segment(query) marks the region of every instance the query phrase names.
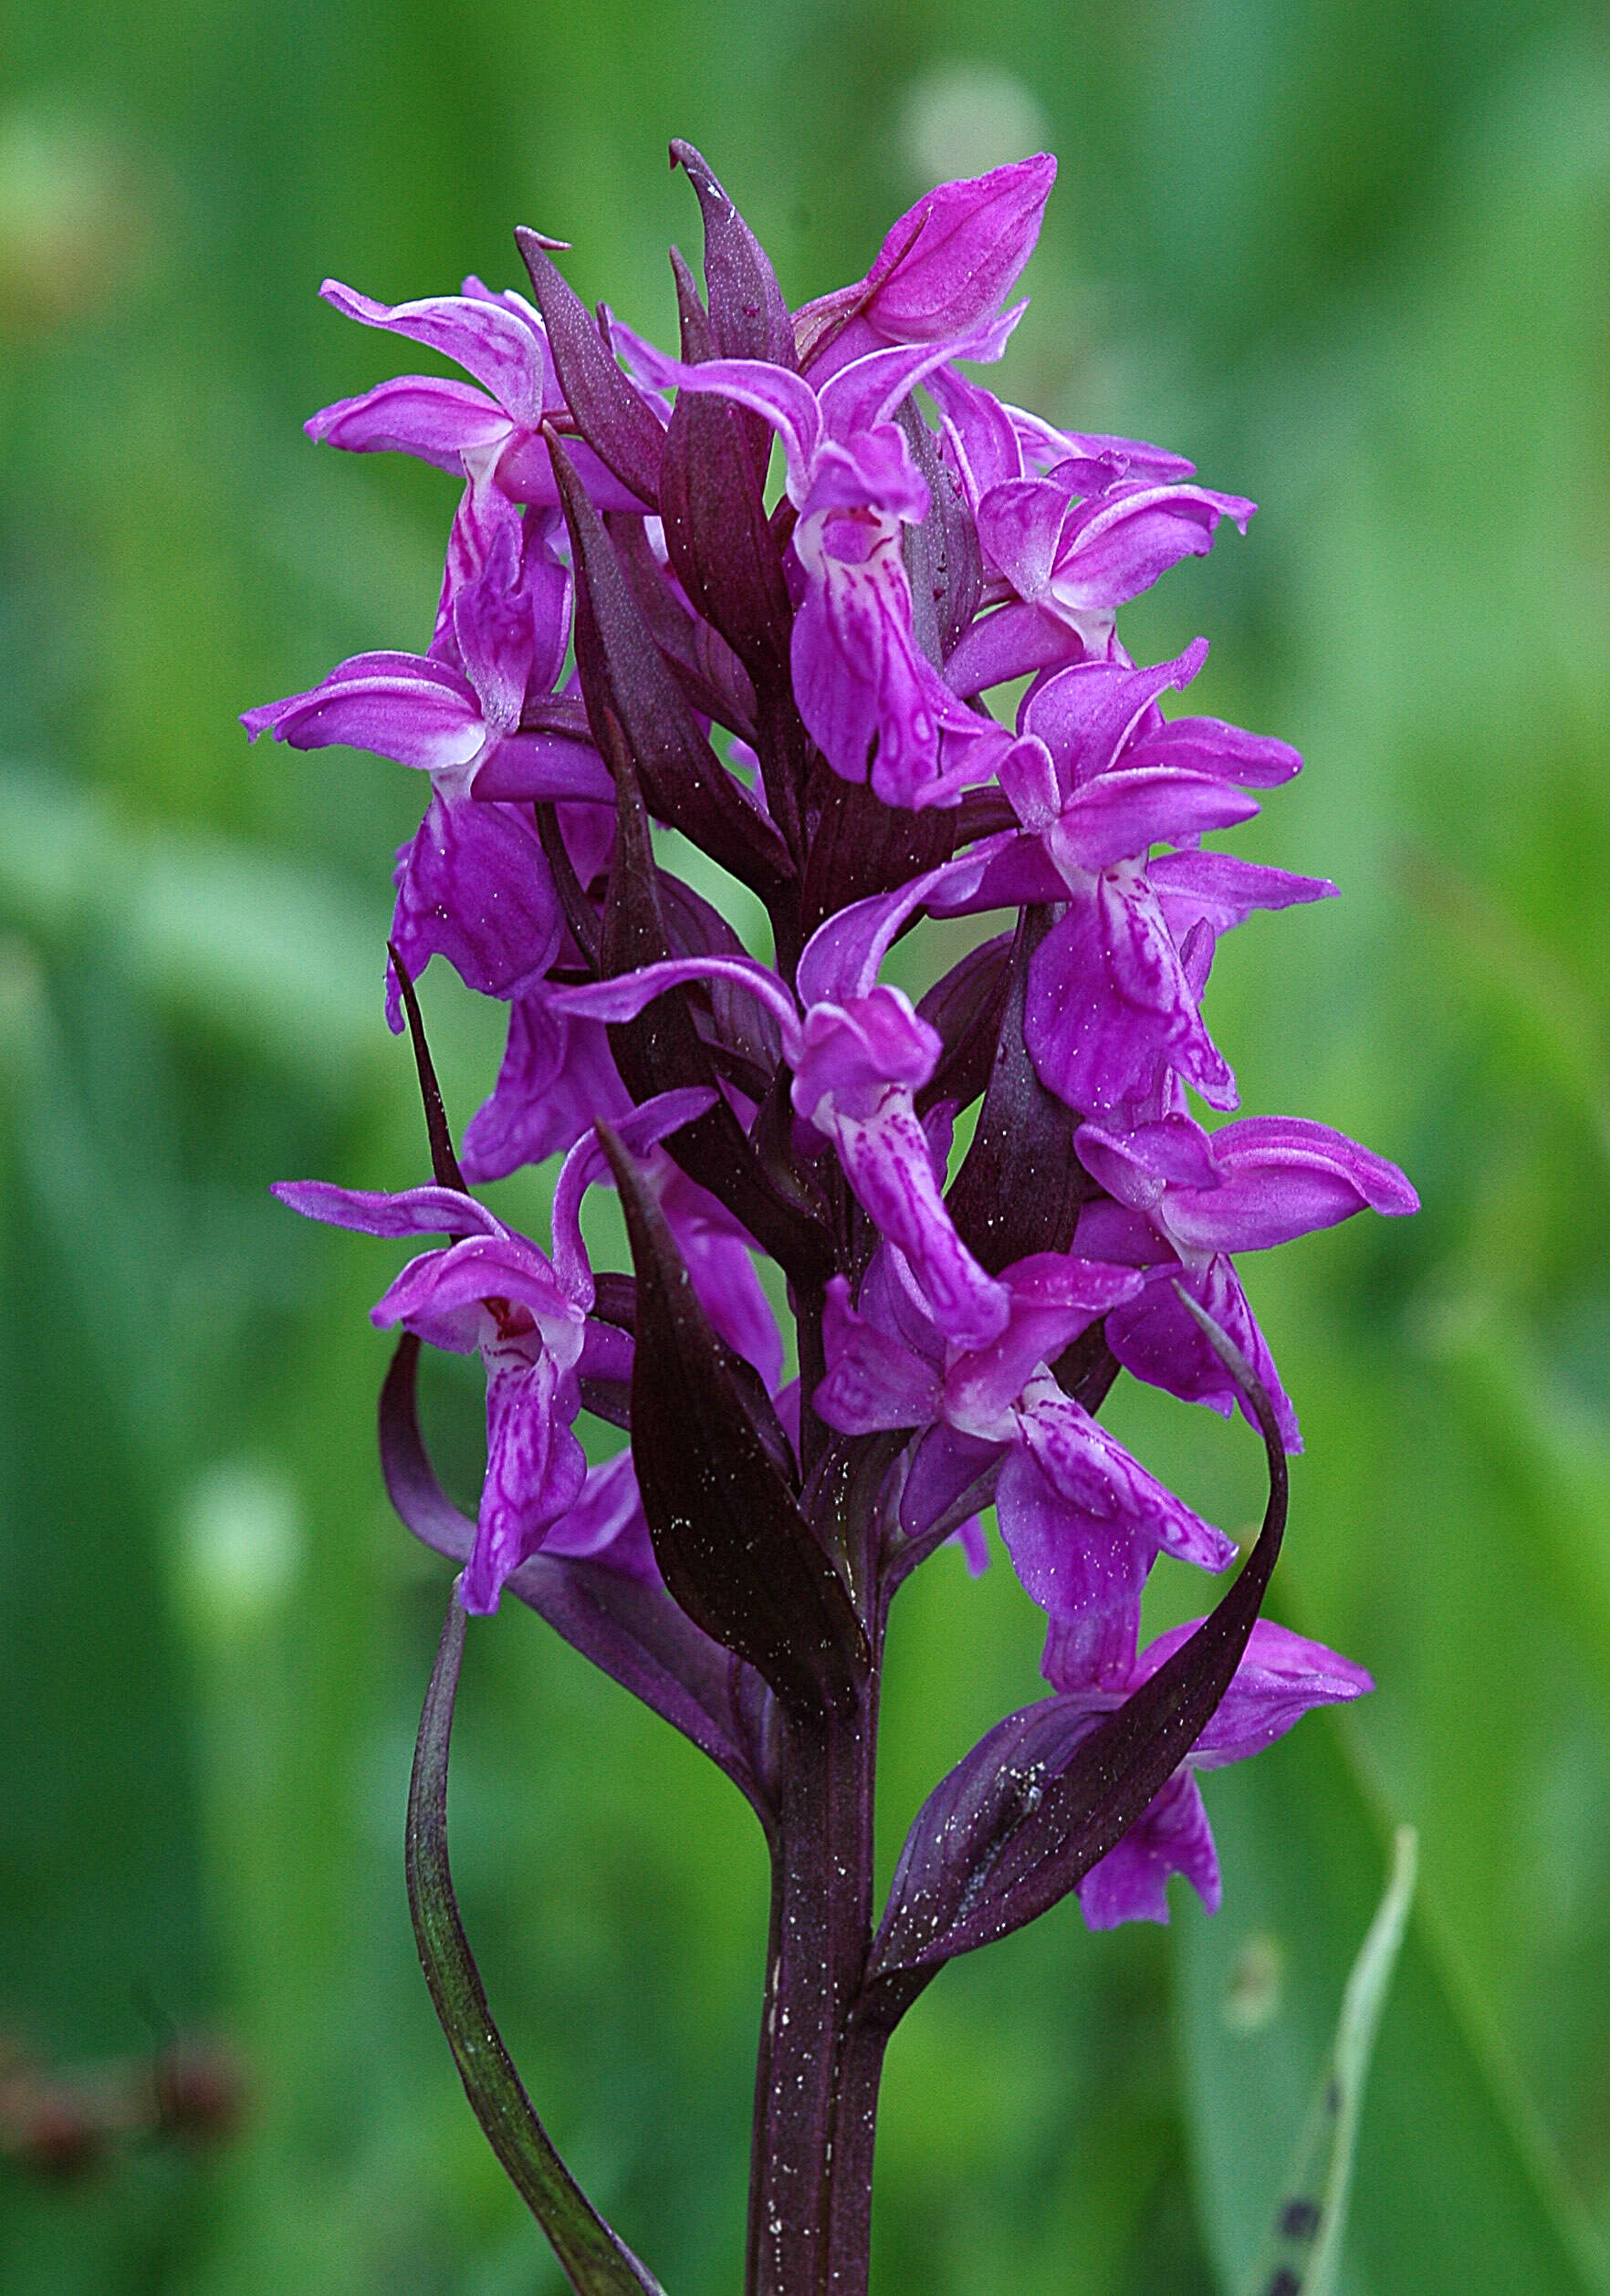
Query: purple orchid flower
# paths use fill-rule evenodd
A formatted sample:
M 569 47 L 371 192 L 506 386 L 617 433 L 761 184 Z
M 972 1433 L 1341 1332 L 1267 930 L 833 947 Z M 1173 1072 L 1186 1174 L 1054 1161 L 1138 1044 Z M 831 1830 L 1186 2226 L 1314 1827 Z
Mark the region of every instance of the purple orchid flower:
M 930 496 L 894 415 L 919 383 L 953 358 L 997 359 L 1021 311 L 1022 307 L 957 338 L 872 350 L 817 384 L 764 360 L 716 360 L 676 370 L 681 389 L 723 395 L 762 416 L 783 440 L 787 496 L 799 515 L 791 539 L 804 590 L 793 623 L 790 656 L 797 701 L 808 729 L 835 771 L 852 782 L 867 781 L 885 803 L 907 808 L 957 802 L 964 788 L 987 779 L 1009 742 L 1001 728 L 967 708 L 916 645 L 901 530 L 927 516 Z
M 560 947 L 564 925 L 547 862 L 528 809 L 497 802 L 454 801 L 434 792 L 419 830 L 398 852 L 394 881 L 398 892 L 390 939 L 415 980 L 434 955 L 444 955 L 467 986 L 484 996 L 512 1000 L 537 990 Z M 388 1019 L 394 1033 L 402 1028 L 400 985 L 388 965 Z
M 1200 998 L 1218 934 L 1259 908 L 1278 908 L 1333 895 L 1331 884 L 1197 850 L 1201 834 L 1249 819 L 1259 809 L 1239 785 L 1270 786 L 1299 769 L 1297 752 L 1207 718 L 1164 722 L 1155 702 L 1165 688 L 1187 684 L 1207 655 L 1200 640 L 1173 662 L 1141 670 L 1123 660 L 1068 665 L 1030 690 L 1020 714 L 1023 731 L 998 767 L 1000 783 L 1024 829 L 1022 838 L 988 840 L 925 881 L 924 898 L 933 914 L 957 914 L 1010 903 L 1057 903 L 1064 911 L 1031 965 L 1024 1035 L 1041 1080 L 1069 1105 L 1087 1114 L 1140 1105 L 1172 1070 L 1220 1109 L 1236 1105 L 1235 1079 L 1201 1020 Z M 1182 849 L 1150 860 L 1151 845 L 1167 840 Z
M 455 360 L 482 387 L 423 376 L 402 376 L 319 412 L 305 426 L 309 437 L 352 452 L 401 451 L 455 473 L 474 463 L 512 501 L 553 508 L 559 502 L 543 423 L 571 429 L 540 315 L 526 298 L 514 291 L 495 292 L 471 276 L 457 297 L 436 297 L 388 307 L 329 278 L 319 289 L 323 298 L 350 318 L 403 336 Z M 584 441 L 573 440 L 570 448 L 581 482 L 601 511 L 642 508 Z
M 385 1237 L 444 1232 L 455 1240 L 410 1262 L 371 1312 L 381 1329 L 401 1324 L 432 1345 L 464 1354 L 479 1351 L 487 1376 L 487 1460 L 474 1548 L 465 1571 L 460 1598 L 466 1612 L 495 1612 L 504 1581 L 533 1552 L 581 1491 L 585 1457 L 570 1429 L 580 1405 L 577 1374 L 583 1352 L 591 1287 L 566 1287 L 543 1252 L 473 1200 L 453 1189 L 433 1186 L 390 1194 L 342 1189 L 320 1182 L 278 1183 L 273 1193 L 303 1216 Z
M 1055 477 L 1019 480 L 992 486 L 978 506 L 978 532 L 987 562 L 999 570 L 1019 600 L 1066 623 L 1092 656 L 1104 652 L 1113 634 L 1114 610 L 1144 591 L 1184 556 L 1206 554 L 1220 517 L 1228 516 L 1242 532 L 1257 506 L 1249 501 L 1190 485 L 1124 480 L 1090 499 L 1076 499 Z
M 570 576 L 551 549 L 559 528 L 551 513 L 538 513 L 529 520 L 496 491 L 483 465 L 473 474 L 455 527 L 435 637 L 428 656 L 384 652 L 350 658 L 308 692 L 246 711 L 242 719 L 254 741 L 264 732 L 303 750 L 348 744 L 429 772 L 437 793 L 450 803 L 476 797 L 613 801 L 608 770 L 586 740 L 522 726 L 528 698 L 549 694 L 563 664 L 570 631 Z
M 1144 1581 L 1157 1553 L 1166 1551 L 1215 1571 L 1233 1559 L 1234 1545 L 1155 1481 L 1057 1382 L 1049 1362 L 1100 1317 L 1138 1293 L 1142 1280 L 1134 1269 L 1071 1256 L 1041 1254 L 1002 1270 L 1009 1320 L 993 1341 L 980 1347 L 961 1343 L 941 1324 L 886 1253 L 873 1261 L 856 1307 L 843 1277 L 831 1283 L 823 1331 L 827 1373 L 812 1400 L 826 1423 L 849 1435 L 898 1427 L 934 1429 L 933 1445 L 965 1461 L 964 1484 L 996 1465 L 995 1498 L 1003 1538 L 1024 1588 L 1053 1621 L 1064 1646 L 1078 1645 L 1093 1677 L 1103 1680 L 1133 1662 Z M 938 1460 L 922 1466 L 928 1487 L 942 1477 Z
M 589 1466 L 583 1487 L 565 1515 L 548 1532 L 541 1550 L 551 1555 L 597 1562 L 644 1586 L 656 1587 L 662 1584 L 629 1447 L 605 1462 Z
M 979 177 L 942 184 L 923 197 L 893 225 L 864 278 L 804 307 L 794 317 L 800 361 L 819 381 L 872 350 L 891 345 L 929 343 L 964 335 L 996 314 L 1033 251 L 1057 168 L 1052 156 L 1042 154 L 998 167 Z
M 941 1176 L 915 1105 L 915 1093 L 932 1076 L 942 1041 L 901 990 L 875 982 L 859 951 L 845 950 L 825 926 L 808 947 L 798 970 L 804 1013 L 778 975 L 751 957 L 706 957 L 662 961 L 620 977 L 561 991 L 551 999 L 555 1011 L 615 1023 L 632 1019 L 666 988 L 697 980 L 722 981 L 749 992 L 777 1023 L 784 1062 L 793 1072 L 789 1097 L 796 1115 L 834 1147 L 851 1188 L 881 1233 L 904 1254 L 946 1328 L 974 1343 L 986 1343 L 1005 1326 L 1008 1297 L 963 1244 L 943 1203 Z
M 493 1093 L 471 1119 L 464 1135 L 462 1162 L 465 1175 L 475 1182 L 489 1182 L 570 1149 L 601 1118 L 616 1125 L 632 1111 L 632 1099 L 620 1079 L 602 1023 L 561 1008 L 562 991 L 543 981 L 513 1004 L 505 1054 Z
M 507 1097 L 522 1080 L 528 1095 L 557 1083 L 567 1057 L 543 1059 L 555 1028 L 538 1017 L 546 973 L 569 949 L 562 914 L 531 809 L 510 802 L 476 798 L 453 800 L 434 793 L 418 833 L 398 851 L 393 878 L 397 895 L 390 940 L 416 980 L 434 954 L 444 955 L 469 988 L 515 1006 L 526 1022 L 511 1021 L 507 1086 L 501 1078 L 494 1100 L 503 1097 L 494 1125 L 561 1122 L 557 1103 L 543 1114 L 527 1102 L 511 1111 Z M 558 808 L 559 833 L 580 880 L 590 880 L 612 832 L 612 811 L 601 805 L 580 803 Z M 624 1103 L 608 1090 L 603 1054 L 579 1059 L 576 1075 L 589 1085 L 582 1113 L 564 1138 L 554 1136 L 550 1146 L 472 1175 L 490 1179 L 570 1143 L 595 1116 Z M 401 994 L 393 968 L 388 967 L 388 1021 L 394 1033 L 402 1028 Z
M 1257 1622 L 1230 1687 L 1202 1736 L 1134 1828 L 1076 1884 L 1085 1924 L 1094 1931 L 1138 1919 L 1167 1924 L 1166 1880 L 1175 1872 L 1187 1877 L 1209 1913 L 1218 1911 L 1222 1894 L 1217 1852 L 1195 1774 L 1250 1757 L 1270 1745 L 1315 1706 L 1350 1702 L 1375 1687 L 1366 1670 L 1325 1647 L 1262 1618 Z M 1044 1669 L 1055 1688 L 1086 1706 L 1092 1718 L 1112 1710 L 1152 1675 L 1201 1623 L 1193 1620 L 1156 1638 L 1121 1677 L 1092 1685 L 1076 1663 L 1070 1666 L 1053 1629 Z
M 1184 483 L 1193 471 L 1189 462 L 1141 442 L 1106 435 L 1061 433 L 998 399 L 949 366 L 925 379 L 941 414 L 945 457 L 974 517 L 987 582 L 986 601 L 999 607 L 973 626 L 946 664 L 946 680 L 959 695 L 975 694 L 1008 679 L 1073 661 L 1113 656 L 1115 611 L 1185 556 L 1207 552 L 1220 517 L 1228 515 L 1243 532 L 1255 505 Z
M 1002 787 L 1057 879 L 1065 911 L 1037 954 L 1030 974 L 1024 1035 L 1042 1081 L 1069 1105 L 1085 1111 L 1119 1106 L 1153 1090 L 1160 1064 L 1175 1070 L 1215 1107 L 1235 1106 L 1235 1080 L 1200 1020 L 1198 998 L 1212 940 L 1177 946 L 1147 872 L 1146 858 L 1154 841 L 1192 840 L 1207 830 L 1232 825 L 1257 813 L 1256 803 L 1216 776 L 1166 766 L 1103 773 L 1066 791 L 1050 750 L 1035 733 L 1028 733 L 1002 767 Z
M 1105 1332 L 1115 1357 L 1136 1376 L 1187 1400 L 1252 1414 L 1180 1298 L 1182 1288 L 1237 1341 L 1271 1398 L 1288 1450 L 1301 1448 L 1296 1418 L 1230 1259 L 1233 1253 L 1268 1247 L 1338 1223 L 1366 1208 L 1396 1217 L 1418 1209 L 1418 1197 L 1399 1168 L 1326 1126 L 1291 1118 L 1243 1118 L 1209 1135 L 1176 1102 L 1165 1113 L 1120 1131 L 1087 1122 L 1074 1134 L 1078 1155 L 1110 1199 L 1084 1207 L 1078 1230 L 1079 1247 L 1145 1270 L 1145 1287 L 1110 1316 Z
M 1008 402 L 1003 409 L 1018 435 L 1023 467 L 999 475 L 1044 476 L 1061 472 L 1071 491 L 1082 496 L 1100 494 L 1124 480 L 1169 482 L 1194 477 L 1195 466 L 1188 458 L 1153 444 L 1113 433 L 1092 433 L 1062 430 L 1030 411 Z
M 1041 479 L 1054 484 L 1069 501 L 1108 494 L 1124 482 L 1166 484 L 1191 478 L 1195 466 L 1186 458 L 1143 442 L 1113 435 L 1063 432 L 1021 408 L 999 401 L 982 386 L 946 366 L 926 379 L 926 387 L 940 411 L 945 455 L 976 521 L 986 498 L 998 486 Z M 1003 569 L 987 561 L 986 572 L 1000 580 Z
M 1199 1266 L 1220 1252 L 1267 1248 L 1338 1223 L 1368 1207 L 1392 1217 L 1418 1210 L 1418 1196 L 1399 1168 L 1329 1127 L 1308 1120 L 1281 1117 L 1239 1119 L 1209 1134 L 1187 1114 L 1174 1113 L 1122 1132 L 1086 1122 L 1074 1136 L 1082 1163 L 1116 1200 L 1147 1215 L 1187 1266 Z
M 591 1138 L 560 1174 L 556 1195 L 553 1259 L 467 1195 L 436 1185 L 397 1193 L 350 1190 L 315 1181 L 276 1184 L 273 1194 L 302 1216 L 382 1237 L 444 1234 L 454 1240 L 409 1262 L 371 1312 L 380 1329 L 402 1326 L 430 1344 L 460 1354 L 479 1352 L 486 1372 L 486 1465 L 474 1546 L 460 1585 L 463 1608 L 478 1615 L 497 1611 L 503 1584 L 568 1512 L 582 1490 L 587 1461 L 570 1428 L 580 1407 L 580 1375 L 592 1368 L 620 1373 L 619 1334 L 587 1323 L 595 1289 L 580 1227 L 580 1197 L 597 1172 Z M 642 1152 L 709 1106 L 707 1091 L 668 1093 L 637 1110 L 622 1128 L 631 1145 Z

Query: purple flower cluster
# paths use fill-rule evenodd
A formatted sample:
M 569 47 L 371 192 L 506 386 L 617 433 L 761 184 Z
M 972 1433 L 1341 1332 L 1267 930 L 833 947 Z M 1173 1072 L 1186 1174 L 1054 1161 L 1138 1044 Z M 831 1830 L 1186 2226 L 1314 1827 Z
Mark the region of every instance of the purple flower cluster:
M 785 1801 L 762 1709 L 841 1711 L 875 1671 L 887 1597 L 912 1565 L 993 1505 L 1015 1571 L 1048 1621 L 1045 1673 L 1074 1737 L 1149 1682 L 1190 1630 L 1139 1649 L 1140 1598 L 1159 1553 L 1219 1573 L 1236 1550 L 1113 1439 L 1096 1414 L 1121 1372 L 1227 1414 L 1261 1387 L 1288 1451 L 1298 1425 L 1241 1285 L 1237 1258 L 1353 1216 L 1416 1208 L 1398 1169 L 1321 1123 L 1270 1116 L 1201 1122 L 1239 1101 L 1202 1007 L 1218 937 L 1254 913 L 1326 897 L 1334 888 L 1208 847 L 1301 766 L 1284 743 L 1160 704 L 1197 677 L 1208 646 L 1139 666 L 1117 636 L 1116 611 L 1254 506 L 1196 484 L 1189 463 L 1143 442 L 1065 432 L 993 396 L 969 370 L 998 360 L 1025 306 L 1006 301 L 1034 245 L 1055 164 L 1043 156 L 936 190 L 896 223 L 863 279 L 790 313 L 764 254 L 697 153 L 678 145 L 705 214 L 706 295 L 677 256 L 678 356 L 580 307 L 538 235 L 520 234 L 536 300 L 484 287 L 389 308 L 329 282 L 335 308 L 450 357 L 469 381 L 406 376 L 317 414 L 309 434 L 350 450 L 412 453 L 464 482 L 427 651 L 363 654 L 245 722 L 299 748 L 353 744 L 429 774 L 423 822 L 398 856 L 389 1013 L 435 955 L 510 1012 L 503 1069 L 461 1146 L 471 1183 L 562 1155 L 547 1253 L 480 1206 L 454 1176 L 387 1196 L 300 1182 L 277 1191 L 298 1212 L 381 1236 L 446 1236 L 402 1270 L 373 1314 L 430 1345 L 481 1353 L 487 1378 L 487 1467 L 476 1523 L 462 1534 L 465 1609 L 495 1611 L 504 1586 L 549 1607 L 609 1585 L 639 1657 L 600 1661 L 643 1689 L 649 1604 L 681 1622 L 654 1642 L 662 1705 L 775 1811 Z M 1313 1705 L 1357 1696 L 1368 1676 L 1320 1645 L 1259 1621 L 1213 1717 L 1130 1829 L 1076 1883 L 1089 1924 L 1165 1918 L 1170 1871 L 1217 1904 L 1218 1871 L 1193 1773 L 1257 1750 Z M 673 873 L 655 830 L 676 830 L 764 904 L 770 946 L 747 950 L 713 899 Z M 926 919 L 994 919 L 917 1001 L 883 976 L 892 948 Z M 594 1274 L 578 1216 L 595 1182 L 622 1187 L 634 1270 Z M 590 1469 L 573 1429 L 583 1408 L 632 1432 L 632 1450 Z M 795 1377 L 756 1256 L 779 1267 L 794 1323 Z M 439 1492 L 416 1527 L 451 1547 Z M 985 697 L 1028 679 L 1009 719 Z

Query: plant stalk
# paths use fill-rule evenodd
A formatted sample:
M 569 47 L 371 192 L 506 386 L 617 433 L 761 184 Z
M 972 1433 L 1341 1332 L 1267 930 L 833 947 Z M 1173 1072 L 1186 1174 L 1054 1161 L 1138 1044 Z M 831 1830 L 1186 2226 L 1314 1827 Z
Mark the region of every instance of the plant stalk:
M 862 2142 L 842 2143 L 839 2124 L 846 2044 L 866 1965 L 872 1929 L 873 1800 L 877 1684 L 875 1667 L 859 1706 L 851 1717 L 786 1718 L 773 1884 L 770 1945 L 758 2067 L 747 2283 L 748 2296 L 863 2296 L 867 2286 L 872 2149 L 870 2124 Z

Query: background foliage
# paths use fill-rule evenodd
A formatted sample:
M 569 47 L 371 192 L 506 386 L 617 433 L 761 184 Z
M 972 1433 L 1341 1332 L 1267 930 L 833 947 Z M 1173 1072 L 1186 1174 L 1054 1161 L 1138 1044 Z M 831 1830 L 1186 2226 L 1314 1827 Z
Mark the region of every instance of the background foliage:
M 0 2281 L 13 2296 L 497 2296 L 558 2285 L 462 2103 L 413 1962 L 400 1876 L 410 1739 L 446 1575 L 388 1520 L 371 1459 L 371 1414 L 385 1345 L 363 1319 L 391 1269 L 371 1240 L 302 1228 L 265 1195 L 272 1176 L 394 1186 L 424 1175 L 408 1059 L 380 1024 L 389 848 L 413 826 L 420 787 L 372 759 L 246 747 L 235 713 L 313 682 L 341 654 L 423 642 L 453 487 L 397 460 L 316 453 L 298 431 L 398 366 L 313 298 L 328 271 L 386 299 L 517 277 L 510 226 L 564 235 L 582 291 L 664 330 L 666 245 L 697 245 L 683 181 L 663 165 L 672 133 L 705 148 L 775 256 L 792 300 L 852 277 L 912 195 L 1047 141 L 1061 158 L 1013 391 L 1078 426 L 1155 437 L 1266 506 L 1245 541 L 1128 610 L 1148 658 L 1215 639 L 1200 705 L 1300 742 L 1310 758 L 1240 850 L 1334 877 L 1344 899 L 1259 924 L 1226 948 L 1213 986 L 1248 1109 L 1311 1114 L 1403 1161 L 1425 1215 L 1409 1228 L 1355 1223 L 1249 1271 L 1311 1449 L 1272 1608 L 1364 1660 L 1381 1687 L 1339 1726 L 1318 1717 L 1247 1773 L 1209 1782 L 1228 1871 L 1218 1922 L 1086 1938 L 1072 1908 L 959 1966 L 924 1999 L 894 2045 L 880 2157 L 879 2283 L 936 2296 L 1239 2296 L 1379 1882 L 1392 1821 L 1422 1830 L 1423 1889 L 1365 2115 L 1346 2283 L 1352 2295 L 1603 2287 L 1610 2221 L 1610 53 L 1587 0 L 67 0 L 0 16 L 0 2030 L 70 2074 L 150 2050 L 169 2023 L 220 2035 L 248 2091 L 235 2133 L 207 2151 L 131 2136 L 95 2175 L 57 2184 L 0 2162 Z M 496 2003 L 541 2109 L 601 2207 L 682 2296 L 738 2280 L 749 2054 L 763 1942 L 763 1873 L 754 1827 L 716 1773 L 510 1606 L 471 1638 L 454 1825 L 461 1892 Z M 1033 1614 L 998 1566 L 975 1586 L 952 1553 L 924 1571 L 895 1613 L 884 1802 L 891 1859 L 906 1819 L 942 1765 L 1037 1685 Z M 1258 1458 L 1246 1436 L 1161 1398 L 1131 1396 L 1122 1424 L 1218 1520 L 1256 1513 Z M 450 1105 L 461 1122 L 487 1087 L 497 1028 L 434 978 L 427 1000 Z M 476 1393 L 444 1368 L 431 1396 L 444 1456 L 473 1482 Z

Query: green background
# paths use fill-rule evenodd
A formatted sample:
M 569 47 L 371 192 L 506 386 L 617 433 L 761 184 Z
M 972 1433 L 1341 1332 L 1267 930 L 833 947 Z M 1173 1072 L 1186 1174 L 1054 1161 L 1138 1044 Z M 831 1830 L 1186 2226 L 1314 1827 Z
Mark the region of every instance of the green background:
M 1292 1529 L 1272 1608 L 1357 1656 L 1381 1685 L 1340 1725 L 1209 1783 L 1227 1898 L 1218 1920 L 1094 1938 L 1067 1907 L 944 1976 L 896 2040 L 889 2065 L 876 2229 L 879 2287 L 925 2296 L 1239 2296 L 1379 1884 L 1391 1822 L 1422 1829 L 1424 1884 L 1365 2116 L 1346 2284 L 1351 2296 L 1603 2287 L 1610 2224 L 1610 56 L 1597 9 L 1542 0 L 1139 0 L 1133 7 L 88 0 L 0 15 L 0 2042 L 78 2074 L 138 2054 L 167 2022 L 221 2036 L 245 2067 L 248 2103 L 211 2151 L 131 2137 L 96 2175 L 64 2186 L 0 2160 L 0 2284 L 9 2296 L 505 2296 L 559 2285 L 459 2094 L 414 1965 L 400 1872 L 408 1752 L 447 1574 L 389 1520 L 371 1457 L 383 1345 L 363 1315 L 399 1255 L 302 1225 L 266 1195 L 272 1178 L 395 1187 L 424 1176 L 407 1056 L 379 1015 L 391 847 L 413 827 L 421 785 L 372 758 L 248 748 L 234 719 L 342 657 L 427 638 L 454 486 L 395 457 L 340 458 L 306 444 L 308 412 L 416 362 L 315 299 L 327 272 L 387 300 L 518 277 L 509 232 L 525 221 L 575 243 L 570 276 L 664 334 L 667 242 L 699 243 L 687 184 L 664 166 L 673 133 L 703 146 L 771 249 L 791 301 L 862 270 L 892 217 L 938 173 L 961 174 L 1049 142 L 1062 168 L 1006 373 L 1011 394 L 1082 428 L 1121 429 L 1190 453 L 1208 483 L 1265 506 L 1125 613 L 1142 658 L 1215 642 L 1196 703 L 1304 749 L 1237 850 L 1337 879 L 1345 897 L 1254 923 L 1223 949 L 1208 1001 L 1249 1111 L 1291 1111 L 1343 1127 L 1404 1164 L 1427 1207 L 1413 1224 L 1361 1221 L 1248 1266 L 1253 1296 L 1303 1417 Z M 753 1822 L 719 1776 L 513 1606 L 471 1635 L 455 1776 L 460 1892 L 496 2008 L 553 2132 L 601 2207 L 678 2296 L 738 2281 L 765 1877 Z M 940 1768 L 1036 1689 L 1036 1619 L 999 1562 L 976 1585 L 952 1552 L 923 1571 L 895 1612 L 887 1723 L 886 1854 Z M 1260 1504 L 1246 1433 L 1152 1395 L 1114 1398 L 1114 1419 L 1161 1473 L 1239 1530 Z M 461 1124 L 489 1086 L 500 1017 L 446 980 L 426 1002 L 450 1107 Z M 438 1366 L 427 1399 L 444 1462 L 474 1488 L 477 1380 Z M 540 1218 L 528 1177 L 497 1199 Z

